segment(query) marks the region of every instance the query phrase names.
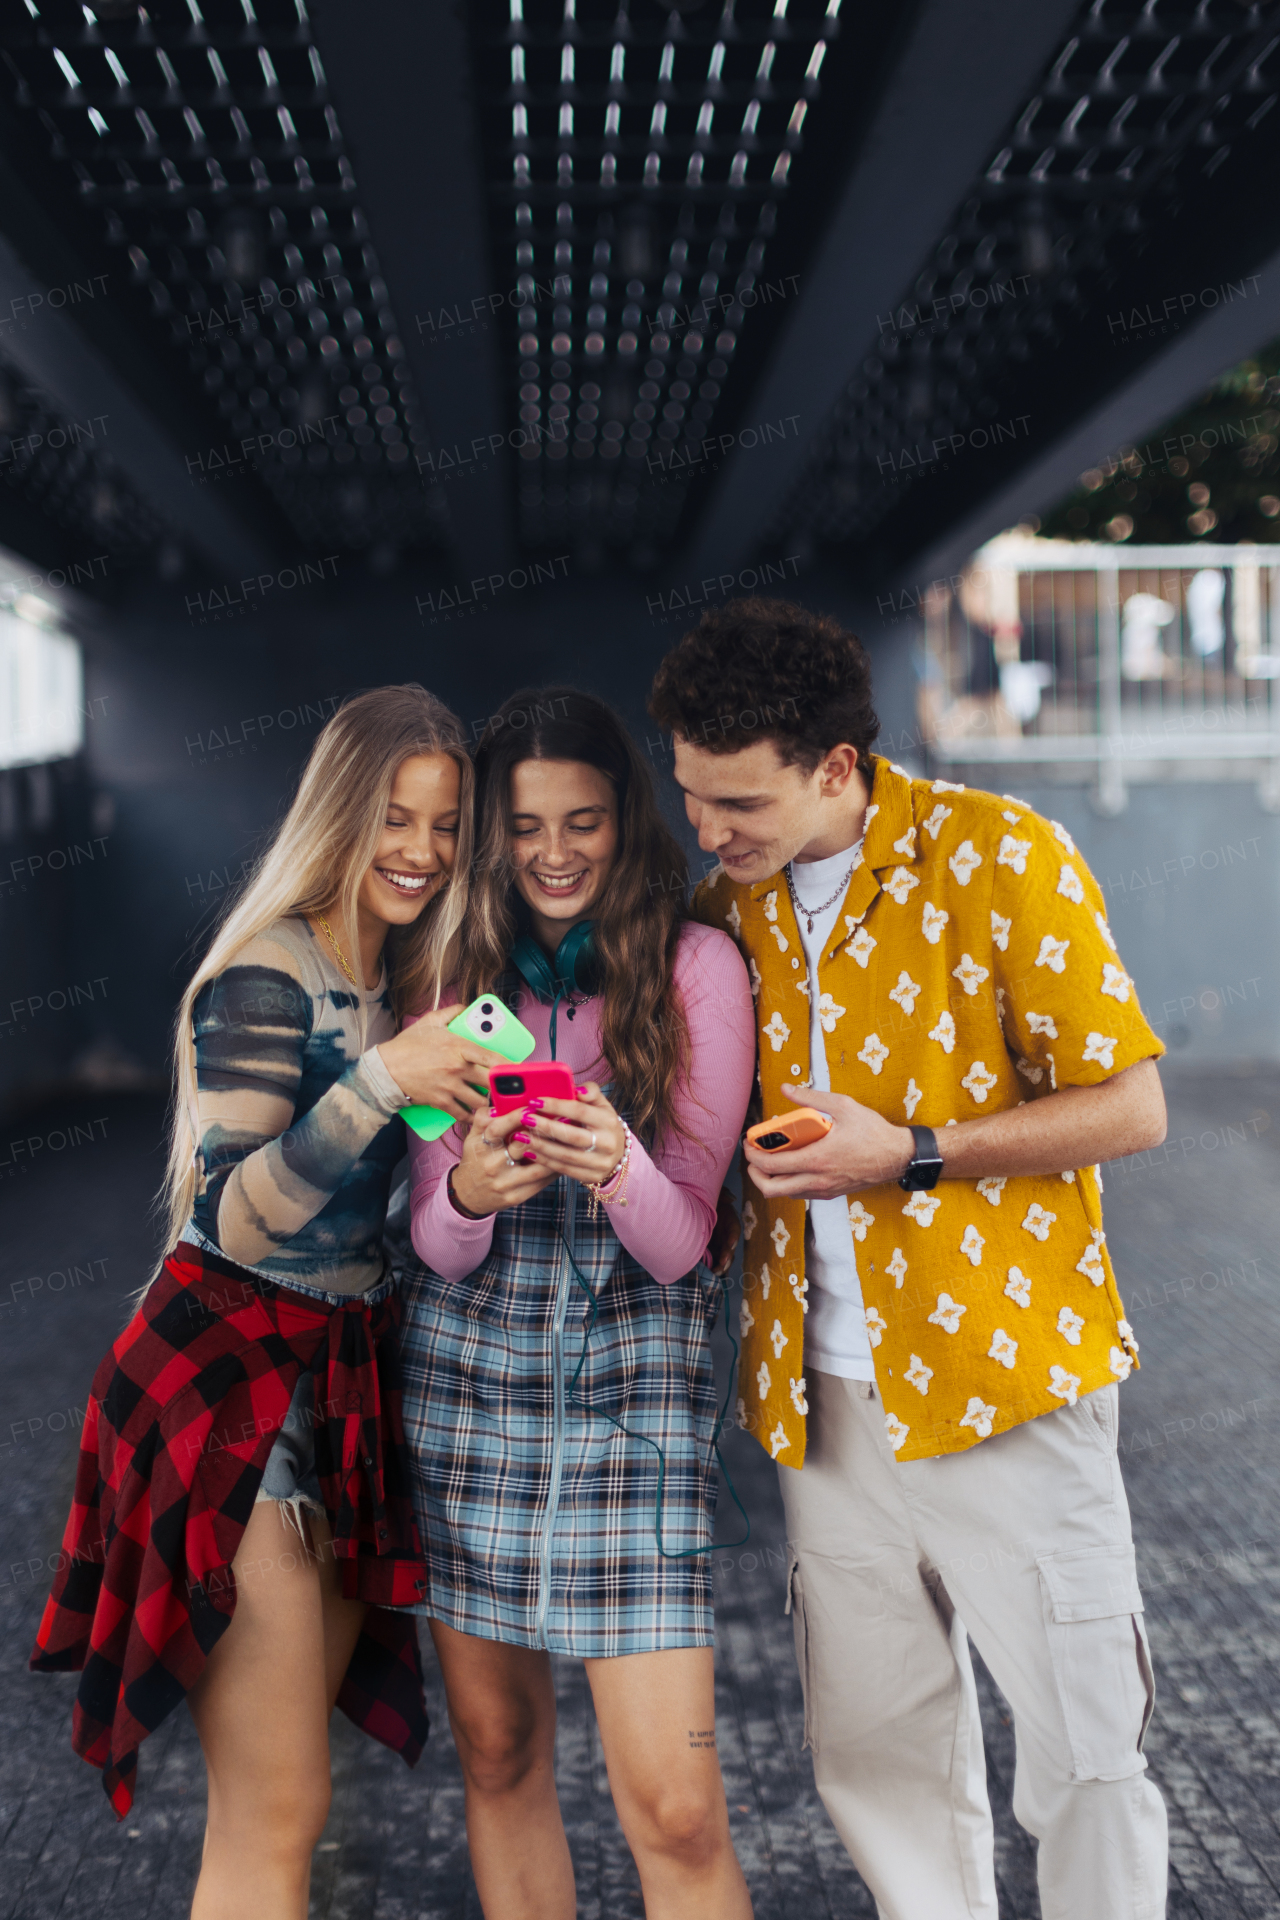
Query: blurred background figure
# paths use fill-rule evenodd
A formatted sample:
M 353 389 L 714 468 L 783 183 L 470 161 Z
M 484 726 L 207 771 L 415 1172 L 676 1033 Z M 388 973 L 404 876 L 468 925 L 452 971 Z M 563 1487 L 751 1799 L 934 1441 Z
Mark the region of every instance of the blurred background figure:
M 1154 594 L 1139 592 L 1130 596 L 1123 605 L 1122 670 L 1125 679 L 1135 681 L 1161 678 L 1167 672 L 1177 671 L 1175 665 L 1161 650 L 1161 633 L 1176 617 L 1176 608 Z
M 1224 616 L 1225 574 L 1217 568 L 1202 568 L 1193 575 L 1186 589 L 1186 605 L 1190 628 L 1190 640 L 1193 651 L 1203 659 L 1218 652 L 1224 646 L 1225 634 Z

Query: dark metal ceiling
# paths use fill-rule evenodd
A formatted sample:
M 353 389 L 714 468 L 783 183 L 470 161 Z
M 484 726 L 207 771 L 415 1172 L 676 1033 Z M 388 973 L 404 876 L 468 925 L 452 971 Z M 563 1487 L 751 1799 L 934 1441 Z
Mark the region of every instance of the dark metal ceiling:
M 1259 295 L 1245 276 L 1280 240 L 1280 205 L 1270 186 L 1280 174 L 1280 7 L 1229 0 L 1148 0 L 1140 7 L 1089 0 L 982 170 L 958 195 L 954 216 L 882 319 L 880 337 L 852 373 L 801 474 L 759 529 L 765 544 L 791 552 L 802 537 L 891 566 L 918 549 L 1001 471 L 1055 437 L 1096 396 L 1133 375 L 1181 327 L 1213 303 Z M 1274 328 L 1259 306 L 1259 338 Z M 1160 322 L 1145 326 L 1132 316 L 1153 311 Z
M 507 379 L 509 480 L 524 548 L 572 542 L 581 557 L 654 564 L 680 535 L 687 498 L 732 451 L 733 420 L 817 232 L 828 193 L 855 147 L 857 103 L 871 92 L 908 9 L 863 30 L 858 50 L 842 44 L 841 0 L 692 0 L 674 9 L 639 0 L 486 0 L 465 10 L 491 226 L 488 239 Z M 341 82 L 332 90 L 303 0 L 160 0 L 144 9 L 115 0 L 0 0 L 0 48 L 12 78 L 7 157 L 60 230 L 71 232 L 86 272 L 104 266 L 192 409 L 183 451 L 198 485 L 247 463 L 278 513 L 277 525 L 304 542 L 390 550 L 445 548 L 452 538 L 437 435 L 412 383 L 403 327 L 447 332 L 447 307 L 397 317 L 378 267 L 376 206 L 365 212 L 343 131 Z
M 510 403 L 522 426 L 517 526 L 530 547 L 565 542 L 651 565 L 680 539 L 689 495 L 731 450 L 751 372 L 738 364 L 765 351 L 781 306 L 797 293 L 803 252 L 829 195 L 832 173 L 850 158 L 854 124 L 848 115 L 888 45 L 887 23 L 860 22 L 856 55 L 839 0 L 734 0 L 672 9 L 634 0 L 486 0 L 470 9 L 497 282 L 526 296 L 503 309 Z
M 0 364 L 0 485 L 5 503 L 5 544 L 40 555 L 47 536 L 41 521 L 77 534 L 96 532 L 123 564 L 145 562 L 166 540 L 165 523 L 111 458 L 102 416 L 69 422 L 54 412 L 38 389 Z
M 1065 9 L 1056 5 L 1035 53 L 1011 56 L 990 101 L 976 88 L 964 106 L 988 147 L 962 164 L 945 228 L 919 184 L 947 166 L 924 125 L 905 130 L 894 185 L 920 266 L 868 330 L 851 324 L 824 355 L 822 404 L 801 340 L 811 267 L 837 211 L 855 197 L 891 81 L 950 29 L 938 0 L 856 11 L 844 0 L 476 0 L 457 10 L 388 6 L 386 44 L 349 0 L 323 0 L 315 32 L 304 0 L 0 1 L 0 46 L 10 83 L 0 106 L 0 227 L 42 287 L 99 277 L 111 298 L 65 312 L 167 433 L 191 488 L 220 488 L 219 504 L 259 544 L 363 552 L 381 565 L 400 554 L 500 556 L 508 517 L 524 551 L 574 549 L 579 566 L 662 566 L 695 536 L 793 552 L 809 542 L 879 569 L 922 547 L 1161 348 L 1161 337 L 1111 338 L 1105 316 L 1129 303 L 1240 276 L 1280 243 L 1280 123 L 1272 77 L 1280 68 L 1280 0 L 1082 4 L 1046 60 Z M 126 563 L 202 542 L 169 493 L 84 440 L 58 454 L 44 447 L 3 467 L 9 537 L 78 524 Z M 0 437 L 57 409 L 14 345 L 17 319 L 0 303 Z M 491 455 L 483 488 L 442 485 L 452 446 L 482 430 Z M 485 240 L 449 255 L 451 205 L 469 197 Z M 404 105 L 434 85 L 430 125 L 415 124 Z M 446 48 L 453 130 L 430 59 Z M 981 31 L 1000 35 L 1000 0 L 984 0 Z M 447 343 L 483 329 L 480 360 Z
M 42 145 L 41 198 L 75 234 L 92 267 L 104 256 L 113 297 L 124 283 L 146 297 L 151 334 L 171 376 L 185 381 L 204 420 L 183 450 L 195 485 L 224 477 L 245 455 L 292 533 L 305 544 L 442 543 L 444 518 L 421 486 L 412 456 L 414 438 L 425 433 L 415 391 L 403 368 L 404 348 L 303 0 L 160 0 L 146 8 L 105 0 L 95 9 L 61 0 L 2 0 L 0 38 L 18 124 L 10 158 L 28 180 Z

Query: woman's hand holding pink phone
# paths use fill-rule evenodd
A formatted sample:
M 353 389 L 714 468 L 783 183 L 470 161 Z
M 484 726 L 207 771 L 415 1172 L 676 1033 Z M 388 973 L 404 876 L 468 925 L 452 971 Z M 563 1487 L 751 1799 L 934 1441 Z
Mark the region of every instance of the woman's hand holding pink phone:
M 486 1104 L 475 1113 L 464 1138 L 460 1161 L 450 1176 L 452 1196 L 468 1213 L 484 1216 L 521 1205 L 555 1178 L 555 1173 L 530 1153 L 530 1131 L 524 1122 L 523 1104 L 499 1116 Z
M 626 1135 L 620 1118 L 595 1082 L 577 1088 L 575 1099 L 541 1098 L 531 1101 L 524 1114 L 538 1164 L 554 1174 L 564 1174 L 588 1186 L 606 1183 L 618 1167 L 626 1147 Z
M 571 1099 L 530 1092 L 531 1083 L 556 1084 L 562 1074 L 567 1093 L 573 1078 L 560 1064 L 525 1065 L 497 1068 L 489 1074 L 493 1102 L 488 1112 L 477 1112 L 468 1131 L 458 1167 L 452 1175 L 452 1195 L 469 1214 L 485 1215 L 522 1204 L 561 1173 L 589 1186 L 606 1182 L 620 1163 L 627 1142 L 621 1120 L 596 1083 L 575 1088 Z

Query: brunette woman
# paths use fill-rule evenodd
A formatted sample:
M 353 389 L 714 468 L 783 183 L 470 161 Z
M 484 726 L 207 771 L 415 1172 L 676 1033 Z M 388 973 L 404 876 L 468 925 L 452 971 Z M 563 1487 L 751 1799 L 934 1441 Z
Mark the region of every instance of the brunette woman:
M 411 1512 L 393 1367 L 393 1312 L 381 1241 L 391 1171 L 405 1149 L 401 1104 L 422 1100 L 466 1119 L 492 1054 L 445 1032 L 446 1007 L 397 1036 L 398 1009 L 438 1005 L 440 983 L 455 967 L 470 853 L 472 772 L 459 723 L 434 697 L 415 685 L 383 688 L 348 701 L 319 736 L 290 810 L 183 997 L 177 1023 L 175 1100 L 167 1196 L 167 1259 L 94 1380 L 61 1572 L 41 1625 L 34 1666 L 83 1669 L 72 1739 L 98 1767 L 120 1816 L 130 1806 L 138 1746 L 185 1693 L 208 1765 L 208 1826 L 193 1912 L 197 1920 L 303 1920 L 311 1857 L 330 1803 L 328 1721 L 335 1702 L 413 1761 L 426 1731 L 412 1619 L 386 1609 L 420 1595 L 426 1582 Z
M 714 1226 L 716 1198 L 745 1114 L 754 1066 L 753 1004 L 744 966 L 731 940 L 684 917 L 685 858 L 659 816 L 648 772 L 612 711 L 575 690 L 557 687 L 506 701 L 478 743 L 478 857 L 456 997 L 500 989 L 538 1042 L 536 1056 L 571 1066 L 578 1094 L 496 1119 L 486 1110 L 433 1145 L 411 1141 L 413 1242 L 425 1265 L 406 1283 L 405 1390 L 417 1514 L 429 1565 L 426 1603 L 463 1770 L 473 1871 L 488 1920 L 571 1920 L 574 1881 L 552 1773 L 555 1720 L 551 1651 L 585 1659 L 616 1807 L 639 1868 L 648 1916 L 738 1920 L 752 1910 L 732 1846 L 715 1744 L 710 1546 L 713 1525 L 715 1396 L 709 1338 L 720 1289 L 700 1265 Z

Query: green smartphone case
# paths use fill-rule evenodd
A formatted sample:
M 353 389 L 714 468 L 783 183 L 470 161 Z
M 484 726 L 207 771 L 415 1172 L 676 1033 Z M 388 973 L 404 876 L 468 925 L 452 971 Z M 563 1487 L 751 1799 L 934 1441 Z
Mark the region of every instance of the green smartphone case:
M 448 1025 L 448 1031 L 477 1041 L 515 1064 L 523 1063 L 535 1049 L 536 1039 L 523 1025 L 494 995 L 480 996 Z M 408 1105 L 399 1110 L 409 1127 L 420 1137 L 430 1142 L 439 1138 L 455 1123 L 453 1117 L 442 1110 L 426 1105 Z

